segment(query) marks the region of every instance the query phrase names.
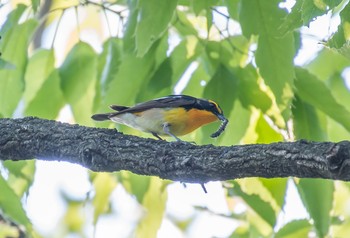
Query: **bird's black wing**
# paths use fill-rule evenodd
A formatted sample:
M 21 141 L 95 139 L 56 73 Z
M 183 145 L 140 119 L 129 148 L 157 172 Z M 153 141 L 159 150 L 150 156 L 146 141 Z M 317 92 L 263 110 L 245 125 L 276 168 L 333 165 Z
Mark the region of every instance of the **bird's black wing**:
M 130 107 L 113 114 L 114 115 L 116 115 L 124 113 L 132 113 L 141 112 L 149 109 L 156 108 L 166 108 L 179 107 L 190 108 L 197 103 L 197 99 L 193 97 L 185 95 L 171 95 L 169 96 L 168 96 L 152 100 L 138 104 L 132 107 Z M 112 109 L 114 109 L 113 106 Z
M 116 111 L 122 111 L 127 109 L 130 108 L 126 106 L 112 105 L 111 104 L 110 108 Z

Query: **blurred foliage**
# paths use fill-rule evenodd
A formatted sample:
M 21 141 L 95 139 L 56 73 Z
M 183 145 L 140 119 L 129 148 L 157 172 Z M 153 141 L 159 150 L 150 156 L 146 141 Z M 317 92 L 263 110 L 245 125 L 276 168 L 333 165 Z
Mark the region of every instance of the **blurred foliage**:
M 84 125 L 113 127 L 110 123 L 95 124 L 90 118 L 91 114 L 108 110 L 110 104 L 132 105 L 139 102 L 170 94 L 181 93 L 215 100 L 220 104 L 230 122 L 224 134 L 214 141 L 209 136 L 218 125 L 209 125 L 190 135 L 184 136 L 184 140 L 223 145 L 254 143 L 266 143 L 304 139 L 319 141 L 330 140 L 350 140 L 350 101 L 349 78 L 350 54 L 350 4 L 345 0 L 298 0 L 288 9 L 284 7 L 293 1 L 271 0 L 175 0 L 65 1 L 61 0 L 43 1 L 38 0 L 26 1 L 14 0 L 0 3 L 0 16 L 6 16 L 0 30 L 0 117 L 36 116 L 49 119 L 62 119 L 62 109 L 68 106 L 71 116 L 63 116 L 64 120 Z M 270 179 L 250 178 L 222 183 L 230 214 L 224 216 L 236 222 L 229 237 L 346 237 L 349 232 L 350 217 L 349 206 L 350 186 L 343 182 L 314 179 Z M 165 218 L 185 234 L 195 219 L 178 220 L 167 217 L 166 203 L 169 198 L 166 188 L 171 182 L 149 177 L 139 176 L 125 171 L 116 174 L 90 173 L 91 191 L 85 200 L 78 200 L 62 195 L 67 205 L 58 233 L 62 237 L 72 233 L 86 237 L 86 224 L 90 222 L 83 213 L 91 212 L 92 223 L 96 228 L 100 218 L 114 212 L 111 206 L 111 196 L 116 187 L 121 186 L 143 207 L 142 214 L 130 235 L 138 237 L 155 237 Z M 0 212 L 5 219 L 24 227 L 34 237 L 40 237 L 33 228 L 24 208 L 29 189 L 34 181 L 35 162 L 2 162 L 0 169 Z M 313 39 L 320 50 L 304 64 L 295 65 L 295 58 L 305 49 L 304 42 L 311 37 L 303 32 L 318 18 L 327 16 L 330 20 L 341 19 L 335 33 L 330 33 L 323 39 Z M 290 185 L 294 186 L 309 217 L 303 219 L 281 220 L 280 215 L 289 216 L 283 210 Z M 16 237 L 19 231 L 0 220 L 0 237 Z M 119 125 L 119 130 L 141 136 L 149 136 Z M 207 209 L 196 209 L 200 213 L 205 213 Z

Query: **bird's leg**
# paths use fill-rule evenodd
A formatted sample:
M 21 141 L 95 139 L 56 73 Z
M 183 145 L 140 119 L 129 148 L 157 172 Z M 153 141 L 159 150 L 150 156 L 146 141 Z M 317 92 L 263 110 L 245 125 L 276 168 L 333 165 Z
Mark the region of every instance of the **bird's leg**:
M 152 132 L 151 134 L 160 140 L 164 140 L 164 139 L 160 137 L 157 133 Z
M 207 193 L 207 190 L 204 183 L 202 183 L 200 184 L 204 192 Z M 183 188 L 187 188 L 186 183 L 182 182 L 179 182 L 185 187 Z
M 163 126 L 163 131 L 170 136 L 176 139 L 177 141 L 182 142 L 182 140 L 177 137 L 172 133 L 170 131 L 170 124 L 166 123 L 164 123 Z
M 204 192 L 207 193 L 207 191 L 204 183 L 202 183 L 200 184 Z

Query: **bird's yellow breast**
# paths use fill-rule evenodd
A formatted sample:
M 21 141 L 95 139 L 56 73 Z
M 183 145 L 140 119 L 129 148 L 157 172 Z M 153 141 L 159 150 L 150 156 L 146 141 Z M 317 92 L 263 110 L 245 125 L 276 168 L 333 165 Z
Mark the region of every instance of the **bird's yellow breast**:
M 183 108 L 173 108 L 165 112 L 165 121 L 170 124 L 170 130 L 174 135 L 179 136 L 187 134 L 204 125 L 218 120 L 218 119 L 214 114 L 210 112 L 205 110 L 201 110 L 193 108 L 194 109 L 187 110 Z

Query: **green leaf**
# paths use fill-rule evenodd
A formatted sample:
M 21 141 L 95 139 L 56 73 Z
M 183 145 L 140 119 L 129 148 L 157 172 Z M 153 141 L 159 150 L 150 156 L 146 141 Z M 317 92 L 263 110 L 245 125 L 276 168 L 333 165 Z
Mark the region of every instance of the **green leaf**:
M 128 192 L 136 197 L 137 201 L 141 204 L 143 203 L 144 197 L 147 192 L 149 189 L 151 181 L 151 177 L 140 176 L 140 175 L 129 173 L 131 172 L 122 171 L 121 181 L 124 187 Z
M 95 78 L 96 59 L 96 55 L 94 51 L 91 46 L 83 42 L 80 42 L 74 46 L 67 56 L 59 71 L 62 83 L 62 88 L 64 95 L 69 103 L 73 104 L 80 99 L 82 95 L 87 89 L 91 80 Z
M 101 87 L 103 92 L 106 92 L 109 84 L 115 77 L 118 71 L 122 60 L 121 43 L 120 39 L 114 38 L 109 38 L 103 45 L 103 51 L 99 58 L 99 68 L 98 73 L 99 73 L 98 77 L 100 81 Z
M 350 32 L 349 26 L 350 22 L 350 5 L 348 4 L 346 4 L 342 11 L 339 13 L 340 17 L 341 23 L 339 24 L 337 32 L 328 40 L 327 44 L 331 47 L 337 48 L 338 49 L 340 48 L 349 40 Z
M 215 73 L 209 82 L 205 87 L 203 97 L 209 99 L 213 100 L 218 103 L 224 112 L 225 116 L 229 117 L 233 106 L 234 100 L 237 98 L 238 94 L 237 90 L 238 78 L 233 74 L 224 66 L 220 65 Z M 202 129 L 205 135 L 202 140 L 202 144 L 212 143 L 212 139 L 208 135 L 216 131 L 218 127 L 217 123 L 211 123 Z
M 250 224 L 246 225 L 244 222 L 243 225 L 239 226 L 230 236 L 229 238 L 254 238 L 267 237 L 265 234 L 265 236 L 262 234 L 261 233 L 255 225 L 256 224 Z
M 309 71 L 312 75 L 313 74 L 323 81 L 329 80 L 333 75 L 341 73 L 346 67 L 350 66 L 350 62 L 349 58 L 344 57 L 343 55 L 334 50 L 325 48 L 323 50 L 319 52 L 316 58 L 309 63 L 306 67 Z
M 341 3 L 342 3 L 342 0 L 323 0 L 323 1 L 329 8 L 327 9 L 332 9 L 336 7 Z
M 4 179 L 0 173 L 0 206 L 2 211 L 7 215 L 14 221 L 25 226 L 28 230 L 31 230 L 31 225 L 29 220 L 24 210 L 21 202 L 20 199 L 11 188 Z
M 350 106 L 348 102 L 350 101 L 350 92 L 345 83 L 345 79 L 344 79 L 338 74 L 339 75 L 334 75 L 329 81 L 329 87 L 336 100 L 341 104 L 349 111 L 350 111 Z M 331 141 L 336 141 L 349 140 L 350 136 L 350 132 L 345 130 L 344 129 L 340 124 L 333 120 L 328 118 L 327 123 L 327 130 L 330 142 Z
M 329 141 L 338 141 L 349 140 L 350 138 L 350 132 L 346 130 L 344 130 L 344 127 L 335 121 L 330 118 L 327 118 L 327 133 L 328 137 L 327 137 Z
M 282 209 L 285 202 L 285 199 L 287 188 L 288 179 L 286 178 L 277 178 L 271 179 L 259 178 L 263 185 L 270 193 L 272 197 L 273 197 L 280 209 Z
M 168 34 L 164 34 L 164 35 L 159 41 L 159 43 L 155 52 L 154 65 L 149 77 L 145 78 L 140 86 L 136 99 L 137 102 L 147 101 L 148 100 L 159 97 L 163 97 L 165 95 L 173 94 L 172 78 L 173 74 L 172 64 L 171 63 L 173 59 L 173 55 L 168 56 L 168 46 L 169 48 L 168 39 Z
M 267 2 L 259 0 L 252 0 L 248 1 L 241 1 L 241 10 L 239 15 L 243 33 L 248 39 L 252 35 L 262 35 L 279 36 L 279 27 L 287 13 L 278 6 L 280 1 L 281 0 L 271 0 Z
M 77 122 L 87 125 L 92 125 L 92 120 L 90 120 L 95 94 L 95 88 L 97 72 L 97 56 L 91 46 L 83 42 L 78 42 L 69 53 L 61 67 L 59 69 L 59 75 L 61 79 L 61 85 L 64 97 L 72 107 L 74 117 Z
M 264 118 L 262 113 L 260 113 L 259 119 L 258 119 L 255 130 L 258 136 L 256 143 L 263 143 L 263 144 L 275 142 L 283 141 L 283 136 L 272 128 L 271 127 L 266 121 Z
M 198 16 L 203 11 L 205 11 L 206 15 L 207 25 L 207 30 L 208 34 L 212 25 L 213 20 L 213 16 L 212 7 L 219 4 L 217 3 L 220 1 L 216 0 L 203 0 L 199 1 L 195 0 L 192 0 L 192 6 L 194 13 Z
M 139 12 L 133 4 L 136 5 L 137 0 L 128 2 L 131 3 L 131 7 L 129 3 L 130 12 L 129 16 L 125 25 L 125 28 L 123 40 L 123 48 L 125 52 L 130 53 L 134 53 L 135 49 L 136 51 L 135 33 L 137 25 L 138 20 L 138 16 Z
M 21 17 L 24 11 L 26 10 L 27 6 L 23 4 L 18 4 L 16 8 L 9 14 L 7 16 L 6 22 L 1 26 L 0 35 L 2 38 L 6 32 L 11 31 L 14 27 L 18 25 L 19 20 Z M 2 40 L 3 42 L 3 37 Z
M 0 70 L 4 70 L 2 69 L 8 70 L 12 70 L 16 69 L 16 66 L 13 64 L 7 61 L 2 59 L 1 57 L 0 59 Z
M 202 63 L 200 63 L 197 68 L 192 74 L 188 83 L 182 93 L 186 95 L 191 95 L 195 97 L 202 97 L 205 86 L 208 82 L 210 79 L 210 75 L 206 72 Z
M 241 3 L 241 0 L 224 0 L 224 2 L 227 7 L 228 12 L 230 17 L 235 20 L 238 20 L 239 16 L 239 12 Z
M 286 238 L 305 237 L 309 237 L 309 234 L 311 230 L 311 226 L 309 222 L 305 219 L 301 220 L 294 220 L 286 224 L 280 229 L 278 231 L 275 235 L 274 238 Z
M 177 0 L 165 0 L 161 1 L 155 0 L 139 0 L 138 2 L 139 12 L 138 17 L 138 21 L 135 34 L 136 42 L 137 56 L 142 57 L 148 52 L 151 47 L 164 33 L 167 29 L 176 9 L 177 4 Z
M 93 110 L 94 112 L 102 110 L 107 110 L 107 105 L 103 105 L 104 99 L 105 99 L 110 82 L 115 78 L 119 70 L 120 65 L 122 60 L 122 41 L 118 38 L 114 38 L 110 37 L 103 45 L 103 49 L 102 53 L 98 56 L 98 62 L 97 77 L 98 81 L 96 85 Z
M 0 48 L 3 48 L 2 56 L 4 60 L 12 63 L 16 68 L 15 70 L 10 69 L 6 69 L 0 70 L 0 113 L 7 117 L 11 117 L 20 100 L 21 99 L 24 87 L 24 79 L 23 81 L 24 72 L 27 61 L 27 50 L 29 42 L 34 31 L 37 25 L 37 21 L 32 19 L 27 21 L 22 24 L 16 26 L 3 33 L 3 38 L 0 42 L 1 44 Z M 11 22 L 7 22 L 4 24 L 15 25 L 15 23 Z
M 191 3 L 193 11 L 197 16 L 203 11 L 212 11 L 209 9 L 217 4 L 218 4 L 218 0 L 203 0 L 199 1 L 195 0 L 191 0 Z
M 241 24 L 243 33 L 246 37 L 250 37 L 252 35 L 259 35 L 258 48 L 256 52 L 256 63 L 263 78 L 267 85 L 270 87 L 276 98 L 277 103 L 279 107 L 284 114 L 285 119 L 289 117 L 289 108 L 293 94 L 292 90 L 293 86 L 294 72 L 294 65 L 293 61 L 295 53 L 294 44 L 294 38 L 293 34 L 289 33 L 281 37 L 278 29 L 287 13 L 278 7 L 279 1 L 277 0 L 273 0 L 263 3 L 259 0 L 253 0 L 251 1 L 242 1 L 242 9 L 240 15 Z
M 248 57 L 249 47 L 250 45 L 246 38 L 242 36 L 234 36 L 221 41 L 207 41 L 205 50 L 209 60 L 213 67 L 217 68 L 219 64 L 223 64 L 228 68 L 232 68 L 240 66 L 245 65 Z
M 136 232 L 136 237 L 143 238 L 156 237 L 159 228 L 162 222 L 165 210 L 167 198 L 167 192 L 163 188 L 163 181 L 155 177 L 151 177 L 150 185 L 148 190 L 144 197 L 142 204 L 146 210 L 144 216 L 141 221 L 138 225 Z
M 271 107 L 272 101 L 268 95 L 264 92 L 262 90 L 259 85 L 259 77 L 255 69 L 252 65 L 248 65 L 244 68 L 238 68 L 237 72 L 237 76 L 240 80 L 239 81 L 239 98 L 243 106 L 247 108 L 252 105 L 255 107 L 261 109 L 264 113 Z
M 226 129 L 222 135 L 221 136 L 220 145 L 226 146 L 230 146 L 234 144 L 241 144 L 243 143 L 242 139 L 243 139 L 250 125 L 251 111 L 242 106 L 241 102 L 238 100 L 234 100 L 233 110 L 230 111 L 232 112 L 225 111 L 225 114 L 230 114 L 228 118 L 229 122 Z
M 313 0 L 303 0 L 302 9 L 301 8 L 302 16 L 302 17 L 304 24 L 308 26 L 311 21 L 315 20 L 316 17 L 324 14 L 331 9 L 340 4 L 342 0 L 330 0 L 332 1 L 324 0 L 315 1 Z
M 29 60 L 27 64 L 25 76 L 24 75 L 25 83 L 25 90 L 23 96 L 24 100 L 27 105 L 31 102 L 41 88 L 43 84 L 55 68 L 54 63 L 55 63 L 54 52 L 53 50 L 39 49 L 41 50 L 36 51 L 33 55 Z
M 13 226 L 10 225 L 12 224 L 8 224 L 4 222 L 0 223 L 0 237 L 6 237 L 4 238 L 11 237 L 20 237 L 19 229 L 17 227 Z
M 238 79 L 233 73 L 224 66 L 220 65 L 217 69 L 216 73 L 213 76 L 209 82 L 206 86 L 204 92 L 204 98 L 212 99 L 218 103 L 225 113 L 226 110 L 227 112 L 231 110 L 234 102 L 238 95 L 237 89 Z
M 153 98 L 166 95 L 172 94 L 175 86 L 183 76 L 186 71 L 191 64 L 197 57 L 201 53 L 203 48 L 195 37 L 189 37 L 176 46 L 169 56 L 164 58 L 164 59 L 148 80 L 144 80 L 141 89 L 137 98 L 137 101 L 144 101 Z M 163 57 L 159 57 L 162 59 Z
M 316 1 L 310 0 L 303 0 L 302 9 L 301 8 L 302 17 L 304 24 L 305 25 L 309 26 L 309 23 L 314 20 L 315 20 L 316 17 L 322 15 L 326 13 L 327 7 L 323 2 L 324 1 L 318 1 L 318 4 L 316 4 Z
M 116 180 L 114 176 L 108 173 L 99 173 L 94 177 L 93 184 L 95 192 L 95 195 L 92 203 L 94 207 L 94 214 L 93 223 L 96 227 L 96 225 L 101 214 L 105 213 L 108 209 L 110 196 L 117 184 Z
M 26 62 L 27 53 L 26 49 L 30 36 L 29 29 L 25 28 L 32 28 L 28 25 L 34 24 L 32 20 L 24 26 L 18 26 L 18 22 L 24 11 L 28 7 L 22 4 L 18 4 L 16 9 L 9 14 L 5 23 L 1 27 L 0 35 L 2 38 L 0 42 L 1 55 L 0 62 L 3 65 L 0 68 L 0 113 L 10 117 L 18 102 L 23 88 L 23 82 L 21 78 L 22 72 L 24 69 Z M 2 102 L 7 104 L 2 106 Z M 24 34 L 28 33 L 28 36 Z M 11 91 L 11 95 L 7 95 L 10 93 Z
M 27 164 L 28 161 L 19 161 L 13 162 L 15 161 L 5 160 L 7 161 L 2 161 L 2 165 L 12 174 L 17 177 L 25 177 L 24 173 L 22 171 Z
M 330 90 L 334 96 L 337 101 L 341 104 L 349 111 L 350 111 L 350 104 L 347 102 L 350 102 L 350 90 L 347 86 L 345 80 L 340 74 L 337 74 L 335 75 L 329 79 L 329 86 Z
M 18 197 L 22 197 L 23 195 L 28 194 L 28 191 L 34 180 L 35 171 L 36 171 L 35 161 L 33 160 L 31 161 L 5 161 L 3 162 L 3 166 L 10 172 L 7 181 L 7 183 L 11 185 L 11 187 L 17 195 Z
M 283 36 L 288 33 L 290 33 L 303 25 L 302 12 L 302 7 L 304 0 L 298 0 L 300 1 L 296 1 L 296 2 L 292 9 L 290 13 L 285 16 L 282 23 L 279 27 L 279 31 L 281 36 Z
M 294 133 L 297 139 L 304 139 L 316 141 L 324 141 L 327 137 L 324 131 L 326 130 L 322 127 L 319 116 L 315 108 L 309 104 L 305 102 L 298 97 L 293 100 L 293 105 L 292 109 Z
M 70 233 L 74 233 L 79 234 L 78 232 L 82 232 L 83 228 L 86 223 L 87 218 L 83 211 L 83 206 L 82 202 L 73 200 L 66 195 L 62 195 L 67 197 L 68 198 L 65 198 L 66 206 L 66 210 L 64 214 L 64 217 L 62 218 L 64 226 L 66 230 L 66 234 Z
M 167 32 L 166 35 L 165 33 L 161 39 L 160 38 L 155 53 L 155 69 L 158 69 L 163 62 L 169 57 L 170 46 L 169 45 L 169 35 Z
M 271 204 L 261 199 L 259 195 L 253 194 L 250 195 L 242 191 L 241 187 L 240 186 L 237 182 L 231 182 L 235 185 L 232 189 L 233 194 L 234 194 L 241 197 L 247 204 L 250 208 L 251 208 L 263 219 L 273 228 L 276 222 L 276 215 L 274 210 L 271 206 Z
M 173 88 L 176 84 L 181 78 L 186 70 L 190 65 L 203 51 L 203 47 L 200 43 L 196 37 L 187 37 L 185 40 L 181 41 L 179 45 L 177 45 L 173 51 L 170 56 L 171 60 L 172 70 L 173 73 L 172 78 L 172 86 Z
M 103 45 L 103 52 L 99 55 L 98 62 L 98 72 L 97 77 L 99 81 L 96 85 L 96 93 L 94 105 L 94 111 L 101 107 L 100 106 L 101 101 L 105 98 L 110 82 L 115 78 L 119 70 L 119 67 L 122 61 L 122 43 L 120 39 L 116 38 L 109 38 Z
M 140 93 L 141 95 L 137 98 L 139 102 L 140 101 L 144 101 L 151 98 L 155 98 L 171 94 L 172 90 L 171 86 L 173 73 L 171 65 L 171 58 L 167 58 L 167 59 L 163 61 L 163 62 L 155 72 L 147 84 Z
M 144 57 L 140 58 L 134 55 L 130 54 L 124 55 L 118 71 L 115 77 L 110 83 L 106 93 L 103 104 L 108 105 L 116 104 L 125 105 L 131 105 L 135 103 L 136 97 L 143 85 L 145 80 L 148 80 L 155 64 L 156 58 L 156 51 L 157 47 L 155 44 L 148 53 Z
M 213 26 L 213 11 L 210 9 L 209 8 L 206 12 L 206 16 L 207 28 L 207 34 L 208 36 L 210 31 L 212 24 Z
M 58 70 L 54 69 L 48 77 L 34 97 L 27 106 L 25 110 L 25 115 L 35 116 L 48 119 L 55 119 L 58 115 L 60 110 L 64 105 L 65 101 L 60 85 L 60 79 L 59 75 Z
M 174 26 L 180 35 L 185 36 L 191 35 L 196 36 L 198 35 L 197 31 L 194 26 L 188 18 L 187 14 L 186 14 L 182 11 L 177 10 L 176 13 L 176 21 L 174 22 Z
M 259 36 L 258 48 L 256 54 L 256 62 L 259 68 L 260 73 L 263 77 L 266 84 L 270 87 L 276 98 L 277 103 L 281 111 L 286 111 L 288 117 L 289 106 L 294 95 L 292 89 L 294 82 L 295 73 L 293 67 L 294 49 L 293 34 L 288 34 L 282 38 L 267 37 Z M 266 60 L 268 58 L 271 60 Z
M 350 112 L 344 107 L 336 101 L 329 88 L 321 81 L 317 79 L 314 75 L 310 74 L 307 70 L 300 68 L 296 68 L 297 79 L 295 83 L 296 88 L 296 92 L 301 99 L 314 107 L 319 109 L 345 127 L 350 132 Z
M 328 233 L 331 220 L 330 213 L 332 208 L 333 202 L 334 182 L 330 180 L 316 179 L 301 179 L 297 185 L 298 190 L 300 194 L 302 202 L 306 208 L 314 222 L 314 226 L 319 237 L 325 237 Z
M 33 11 L 34 9 L 34 13 L 36 13 L 40 5 L 40 0 L 31 0 Z
M 349 60 L 350 58 L 350 43 L 348 40 L 343 46 L 337 49 L 338 48 L 332 48 L 333 50 L 339 54 L 343 55 L 345 57 Z

